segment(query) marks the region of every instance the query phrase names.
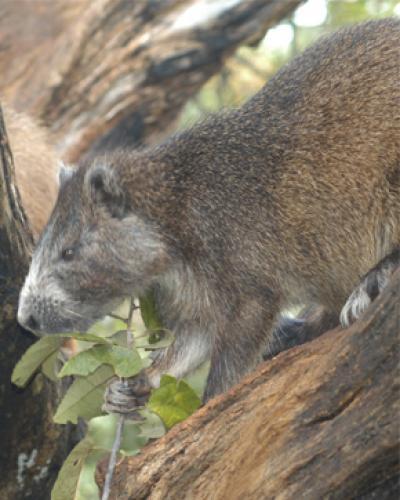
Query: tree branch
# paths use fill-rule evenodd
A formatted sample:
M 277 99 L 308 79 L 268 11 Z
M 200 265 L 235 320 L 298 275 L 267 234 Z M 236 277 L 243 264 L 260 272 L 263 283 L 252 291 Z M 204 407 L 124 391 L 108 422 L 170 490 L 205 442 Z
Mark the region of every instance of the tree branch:
M 1 246 L 3 257 L 7 254 L 7 265 L 15 263 L 18 267 L 21 263 L 26 266 L 32 247 L 33 240 L 24 211 L 21 207 L 21 202 L 19 194 L 16 188 L 14 167 L 12 155 L 6 131 L 3 113 L 0 106 L 0 197 L 1 205 L 0 209 L 1 216 L 2 230 L 5 234 L 1 237 L 2 245 Z M 9 271 L 11 279 L 15 279 L 19 273 L 14 269 Z
M 186 102 L 221 66 L 224 59 L 233 52 L 238 45 L 259 40 L 268 28 L 289 14 L 303 0 L 243 0 L 236 2 L 220 2 L 208 7 L 198 0 L 161 0 L 149 2 L 129 0 L 93 0 L 85 11 L 80 0 L 73 23 L 63 10 L 54 13 L 59 19 L 68 19 L 63 36 L 54 37 L 51 53 L 48 38 L 43 43 L 47 59 L 40 58 L 40 71 L 30 75 L 29 80 L 20 75 L 10 83 L 16 87 L 12 92 L 14 106 L 29 111 L 48 125 L 58 140 L 61 153 L 70 161 L 74 161 L 93 146 L 98 149 L 108 148 L 115 140 L 122 141 L 128 136 L 130 144 L 152 144 L 165 135 Z

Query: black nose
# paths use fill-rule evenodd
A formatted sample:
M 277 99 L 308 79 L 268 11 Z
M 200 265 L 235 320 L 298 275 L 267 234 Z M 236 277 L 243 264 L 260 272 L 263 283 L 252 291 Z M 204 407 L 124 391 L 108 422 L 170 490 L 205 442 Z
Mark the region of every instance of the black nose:
M 27 328 L 31 330 L 38 330 L 39 328 L 39 323 L 37 319 L 32 315 L 30 315 L 27 319 L 25 324 L 26 328 Z

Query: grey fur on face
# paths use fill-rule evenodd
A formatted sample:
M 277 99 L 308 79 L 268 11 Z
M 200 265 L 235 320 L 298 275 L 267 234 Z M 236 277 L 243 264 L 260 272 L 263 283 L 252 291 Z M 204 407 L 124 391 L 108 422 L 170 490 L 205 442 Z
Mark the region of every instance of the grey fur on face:
M 138 217 L 132 214 L 121 215 L 116 213 L 113 180 L 104 170 L 95 166 L 86 173 L 84 183 L 78 187 L 81 173 L 64 177 L 57 206 L 35 250 L 29 272 L 20 295 L 18 318 L 21 324 L 37 333 L 47 332 L 86 331 L 88 327 L 113 309 L 128 296 L 149 285 L 158 266 L 162 267 L 162 262 L 165 258 L 162 245 L 155 232 Z M 116 281 L 115 286 L 104 284 L 111 274 Z M 81 191 L 79 200 L 73 200 L 77 190 Z M 113 247 L 116 240 L 119 245 L 118 251 Z

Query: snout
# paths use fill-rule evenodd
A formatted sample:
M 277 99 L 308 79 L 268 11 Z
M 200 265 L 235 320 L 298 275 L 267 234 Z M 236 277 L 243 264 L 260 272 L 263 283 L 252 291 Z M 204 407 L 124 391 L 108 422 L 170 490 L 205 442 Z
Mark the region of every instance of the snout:
M 122 302 L 123 298 L 104 304 L 92 303 L 74 300 L 58 286 L 55 282 L 41 284 L 41 286 L 34 283 L 33 285 L 29 275 L 22 289 L 20 294 L 17 318 L 22 327 L 38 335 L 54 334 L 55 333 L 86 332 L 91 325 L 106 315 Z
M 41 294 L 35 294 L 23 287 L 20 296 L 17 317 L 19 324 L 26 329 L 31 331 L 36 334 L 66 333 L 74 330 L 75 325 L 71 318 L 63 314 L 64 308 L 62 302 L 54 297 Z
M 35 333 L 39 333 L 41 329 L 40 322 L 39 318 L 35 317 L 35 314 L 27 308 L 23 306 L 20 301 L 17 317 L 18 322 L 22 327 Z
M 17 317 L 18 323 L 24 328 L 36 334 L 52 333 L 54 331 L 49 323 L 49 319 L 55 314 L 49 315 L 48 308 L 41 307 L 38 303 L 37 299 L 21 292 L 19 303 Z

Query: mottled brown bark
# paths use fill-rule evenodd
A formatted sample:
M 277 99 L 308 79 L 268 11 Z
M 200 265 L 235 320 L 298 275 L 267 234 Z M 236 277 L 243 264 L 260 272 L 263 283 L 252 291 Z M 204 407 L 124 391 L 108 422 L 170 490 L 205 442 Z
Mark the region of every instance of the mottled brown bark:
M 19 390 L 11 384 L 11 375 L 14 365 L 34 340 L 31 336 L 22 333 L 16 322 L 16 310 L 19 291 L 28 265 L 32 239 L 15 185 L 14 168 L 2 113 L 0 108 L 0 301 L 0 441 L 0 498 L 5 500 L 34 499 L 49 499 L 50 489 L 67 450 L 69 438 L 68 429 L 52 424 L 52 416 L 57 398 L 57 387 L 38 376 L 25 390 Z
M 396 273 L 391 285 L 356 324 L 346 330 L 333 330 L 312 342 L 290 350 L 265 363 L 254 373 L 227 394 L 213 400 L 184 423 L 174 428 L 163 438 L 149 446 L 139 456 L 125 459 L 116 467 L 112 499 L 249 499 L 394 498 L 399 498 L 399 384 L 400 272 Z
M 0 34 L 4 23 L 8 23 L 17 10 L 21 19 L 30 18 L 30 24 L 12 34 L 8 28 L 0 39 L 0 48 L 7 46 L 7 55 L 0 59 L 0 88 L 16 109 L 30 112 L 49 126 L 58 142 L 61 153 L 69 160 L 74 161 L 92 148 L 103 149 L 115 141 L 122 142 L 126 135 L 131 143 L 144 144 L 154 143 L 167 133 L 185 103 L 221 66 L 224 59 L 233 52 L 238 45 L 260 39 L 268 28 L 290 13 L 303 0 L 244 0 L 226 3 L 227 7 L 219 12 L 204 7 L 188 14 L 188 9 L 200 4 L 199 0 L 160 0 L 152 1 L 120 0 L 86 0 L 43 2 L 40 9 L 33 9 L 31 1 L 23 0 L 8 6 L 8 16 L 0 17 Z M 28 56 L 18 48 L 22 31 L 22 47 L 32 46 Z M 12 70 L 8 69 L 11 56 Z

